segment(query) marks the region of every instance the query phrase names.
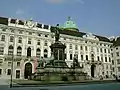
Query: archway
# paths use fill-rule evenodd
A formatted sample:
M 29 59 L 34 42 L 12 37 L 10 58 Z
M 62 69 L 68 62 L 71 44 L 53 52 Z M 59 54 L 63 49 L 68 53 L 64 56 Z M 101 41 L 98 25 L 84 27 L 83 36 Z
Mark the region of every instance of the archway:
M 93 63 L 91 66 L 91 76 L 94 77 L 95 71 L 95 65 Z
M 31 63 L 27 63 L 25 64 L 24 77 L 26 79 L 28 79 L 28 75 L 29 77 L 32 73 L 32 64 Z
M 29 48 L 31 47 L 27 48 L 27 57 L 31 57 L 31 48 Z

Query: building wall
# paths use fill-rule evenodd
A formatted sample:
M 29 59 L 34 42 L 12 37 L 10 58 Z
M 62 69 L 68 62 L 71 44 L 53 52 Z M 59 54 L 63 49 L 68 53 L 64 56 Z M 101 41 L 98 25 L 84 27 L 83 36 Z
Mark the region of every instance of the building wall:
M 120 46 L 115 46 L 117 47 L 114 47 L 110 50 L 112 50 L 112 66 L 113 74 L 118 75 L 120 75 Z
M 32 72 L 33 74 L 35 69 L 34 65 L 36 59 L 39 60 L 41 56 L 42 57 L 44 57 L 44 51 L 46 48 L 48 52 L 47 55 L 49 58 L 51 55 L 51 51 L 49 46 L 53 43 L 54 43 L 54 33 L 49 32 L 49 30 L 41 29 L 28 28 L 25 26 L 17 26 L 10 24 L 9 25 L 9 26 L 0 25 L 0 47 L 4 47 L 4 51 L 3 55 L 0 55 L 0 69 L 2 69 L 1 74 L 3 76 L 7 78 L 10 78 L 10 75 L 6 75 L 8 74 L 8 69 L 11 69 L 11 63 L 9 63 L 13 60 L 11 60 L 12 56 L 10 55 L 8 55 L 8 48 L 10 45 L 14 46 L 14 58 L 13 69 L 13 77 L 16 78 L 16 70 L 20 70 L 20 78 L 23 79 L 24 77 L 24 68 L 26 63 L 29 62 L 32 64 Z M 106 75 L 110 76 L 112 75 L 112 71 L 111 66 L 112 65 L 111 58 L 111 54 L 110 47 L 112 44 L 108 42 L 101 42 L 103 41 L 89 39 L 67 35 L 60 34 L 60 41 L 66 45 L 66 49 L 65 51 L 66 55 L 66 59 L 65 60 L 70 68 L 71 64 L 72 65 L 74 54 L 77 54 L 78 56 L 78 60 L 80 64 L 81 68 L 83 65 L 83 71 L 88 73 L 89 76 L 91 76 L 91 66 L 90 62 L 92 61 L 91 57 L 92 53 L 94 56 L 94 60 L 96 63 L 103 62 L 100 64 L 95 64 L 95 77 L 99 77 L 101 75 L 105 76 Z M 17 49 L 19 45 L 22 49 L 22 51 L 21 56 L 17 56 Z M 31 56 L 29 59 L 27 56 L 27 50 L 30 46 L 31 50 Z M 36 56 L 36 49 L 39 48 L 40 48 L 40 57 L 38 58 Z M 14 42 L 10 42 L 10 36 L 14 36 Z M 5 35 L 5 41 L 1 41 L 2 35 Z M 18 43 L 19 37 L 22 37 L 22 43 Z M 31 39 L 31 44 L 28 44 L 28 40 Z M 37 41 L 40 40 L 40 45 L 37 45 Z M 86 60 L 86 55 L 88 55 L 88 60 Z M 72 59 L 70 59 L 70 54 L 72 55 Z M 20 62 L 20 66 L 16 64 Z M 47 42 L 47 44 L 45 47 L 45 42 Z M 83 59 L 82 60 L 81 55 L 83 55 Z M 107 61 L 105 61 L 105 56 L 107 59 Z M 4 27 L 6 31 L 3 31 Z M 99 55 L 99 59 L 98 61 L 98 57 Z M 49 28 L 50 30 L 50 25 Z M 87 46 L 87 51 L 86 49 Z M 106 53 L 105 51 L 106 48 Z M 100 58 L 102 57 L 103 59 Z M 21 32 L 22 30 L 22 34 Z M 102 48 L 102 52 L 101 50 Z

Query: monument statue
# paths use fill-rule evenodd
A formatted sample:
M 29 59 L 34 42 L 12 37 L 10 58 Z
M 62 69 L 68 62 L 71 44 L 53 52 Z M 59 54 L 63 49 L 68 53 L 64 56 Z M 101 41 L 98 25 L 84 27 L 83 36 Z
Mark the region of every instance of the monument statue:
M 41 57 L 41 58 L 38 62 L 38 66 L 36 67 L 40 67 L 43 68 L 44 66 L 44 62 L 45 64 L 43 57 Z
M 60 35 L 58 28 L 56 28 L 55 31 L 55 42 L 59 41 Z

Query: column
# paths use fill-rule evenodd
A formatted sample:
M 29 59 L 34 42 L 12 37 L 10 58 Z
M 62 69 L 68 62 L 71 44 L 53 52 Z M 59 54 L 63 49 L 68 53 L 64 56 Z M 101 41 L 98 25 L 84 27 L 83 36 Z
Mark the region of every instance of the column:
M 42 38 L 41 43 L 41 56 L 44 57 L 44 40 Z
M 6 34 L 6 39 L 5 43 L 6 41 L 5 45 L 4 54 L 8 54 L 9 42 L 9 36 L 10 35 Z
M 22 45 L 23 43 L 22 48 L 22 56 L 26 56 L 27 54 L 26 55 L 27 50 L 26 46 L 27 42 L 27 38 L 25 37 L 23 37 L 22 40 Z
M 50 47 L 51 43 L 52 42 L 48 41 L 48 57 L 52 56 L 51 55 L 51 51 Z
M 14 55 L 17 55 L 17 39 L 18 41 L 16 34 L 14 37 L 13 48 L 14 46 Z
M 37 50 L 36 45 L 37 45 L 36 40 L 37 42 L 36 38 L 33 38 L 32 41 L 33 41 L 32 46 L 33 44 L 33 48 L 31 52 L 32 54 L 32 56 L 36 56 L 36 48 Z

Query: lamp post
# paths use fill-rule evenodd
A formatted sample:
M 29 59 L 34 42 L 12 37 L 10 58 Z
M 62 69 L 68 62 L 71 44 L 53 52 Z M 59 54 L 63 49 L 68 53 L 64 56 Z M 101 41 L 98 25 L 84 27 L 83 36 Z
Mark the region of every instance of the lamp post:
M 10 84 L 10 88 L 12 88 L 12 83 L 13 79 L 12 81 L 13 77 L 13 68 L 14 56 L 14 52 L 15 48 L 14 50 L 15 46 L 15 33 L 14 33 L 13 46 L 13 50 L 12 57 L 11 70 L 11 75 Z

